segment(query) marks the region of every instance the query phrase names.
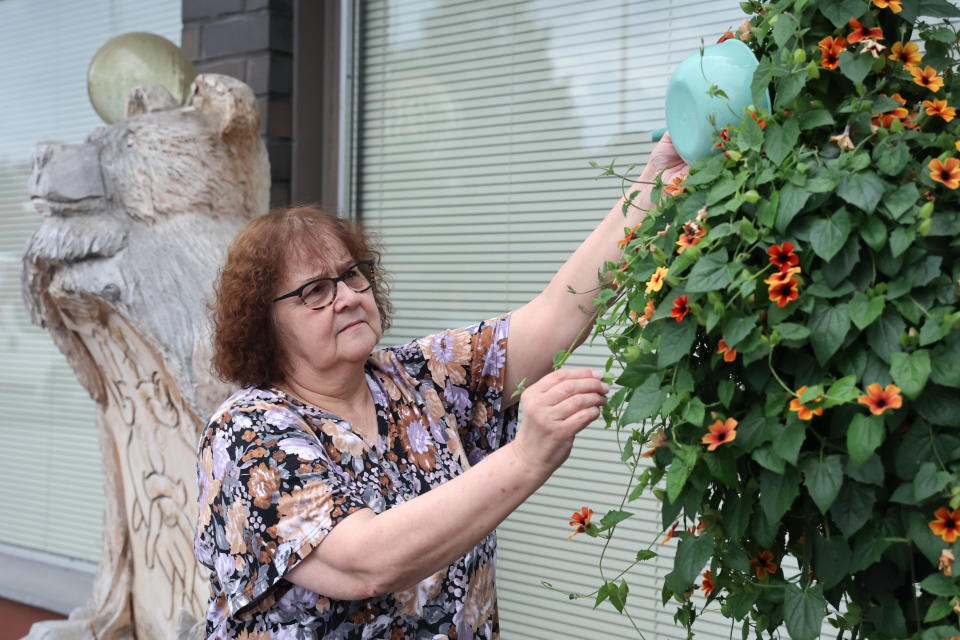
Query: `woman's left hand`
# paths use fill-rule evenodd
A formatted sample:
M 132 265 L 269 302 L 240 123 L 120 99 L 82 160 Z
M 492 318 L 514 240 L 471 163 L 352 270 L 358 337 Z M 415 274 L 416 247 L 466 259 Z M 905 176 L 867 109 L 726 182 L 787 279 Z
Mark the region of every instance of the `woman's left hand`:
M 673 145 L 668 131 L 663 136 L 651 152 L 648 162 L 640 180 L 651 181 L 663 171 L 662 179 L 663 183 L 671 183 L 675 177 L 683 178 L 689 171 L 689 166 L 679 155 Z

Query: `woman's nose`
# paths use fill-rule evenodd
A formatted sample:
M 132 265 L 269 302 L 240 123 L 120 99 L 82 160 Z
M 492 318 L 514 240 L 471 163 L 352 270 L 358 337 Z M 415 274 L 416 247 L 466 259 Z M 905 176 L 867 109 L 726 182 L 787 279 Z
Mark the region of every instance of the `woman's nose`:
M 339 310 L 342 308 L 348 308 L 356 305 L 363 294 L 356 292 L 343 281 L 337 283 L 337 290 L 334 302 L 335 310 Z

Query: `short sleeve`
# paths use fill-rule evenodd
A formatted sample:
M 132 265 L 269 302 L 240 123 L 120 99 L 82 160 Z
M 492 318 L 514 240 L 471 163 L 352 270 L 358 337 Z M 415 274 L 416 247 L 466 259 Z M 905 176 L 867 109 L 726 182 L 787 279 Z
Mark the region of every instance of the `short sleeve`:
M 213 582 L 221 588 L 229 614 L 237 616 L 258 605 L 270 606 L 279 595 L 274 589 L 283 577 L 326 537 L 336 524 L 351 513 L 366 507 L 361 484 L 354 481 L 354 471 L 337 465 L 300 414 L 285 405 L 261 401 L 233 404 L 213 417 L 203 433 L 198 452 L 198 469 L 200 492 L 197 534 L 195 544 L 198 559 L 214 571 Z
M 503 400 L 510 318 L 509 313 L 462 329 L 449 330 L 423 338 L 417 341 L 431 379 L 446 406 L 448 414 L 455 416 L 458 432 L 468 460 L 473 464 L 514 438 L 516 431 L 516 405 L 505 410 Z

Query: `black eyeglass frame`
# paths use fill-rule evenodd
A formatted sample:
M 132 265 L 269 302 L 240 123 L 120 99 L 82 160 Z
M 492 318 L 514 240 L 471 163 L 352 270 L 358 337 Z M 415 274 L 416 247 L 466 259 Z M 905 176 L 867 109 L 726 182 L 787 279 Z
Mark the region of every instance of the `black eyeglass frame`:
M 293 297 L 300 297 L 301 303 L 307 306 L 306 302 L 302 297 L 305 289 L 310 286 L 322 281 L 331 281 L 333 286 L 333 298 L 327 303 L 318 307 L 307 307 L 313 310 L 319 310 L 328 306 L 334 302 L 336 298 L 339 282 L 345 282 L 348 277 L 348 273 L 361 266 L 366 267 L 368 273 L 361 272 L 368 281 L 368 286 L 359 290 L 351 288 L 355 293 L 362 293 L 368 291 L 373 285 L 373 277 L 375 269 L 374 261 L 365 260 L 356 262 L 347 268 L 339 276 L 322 278 L 316 278 L 305 283 L 296 289 L 288 293 L 273 299 L 274 303 Z

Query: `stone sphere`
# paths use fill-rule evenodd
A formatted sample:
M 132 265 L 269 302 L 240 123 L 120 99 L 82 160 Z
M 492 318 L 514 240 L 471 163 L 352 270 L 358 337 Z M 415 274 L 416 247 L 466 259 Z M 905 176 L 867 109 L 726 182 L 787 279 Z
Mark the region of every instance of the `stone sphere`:
M 127 99 L 132 89 L 139 85 L 161 85 L 169 91 L 178 105 L 182 106 L 187 98 L 190 85 L 196 75 L 193 66 L 177 45 L 158 35 L 141 32 L 132 32 L 112 38 L 97 51 L 90 64 L 87 76 L 88 95 L 97 114 L 108 124 L 113 124 L 124 119 Z

